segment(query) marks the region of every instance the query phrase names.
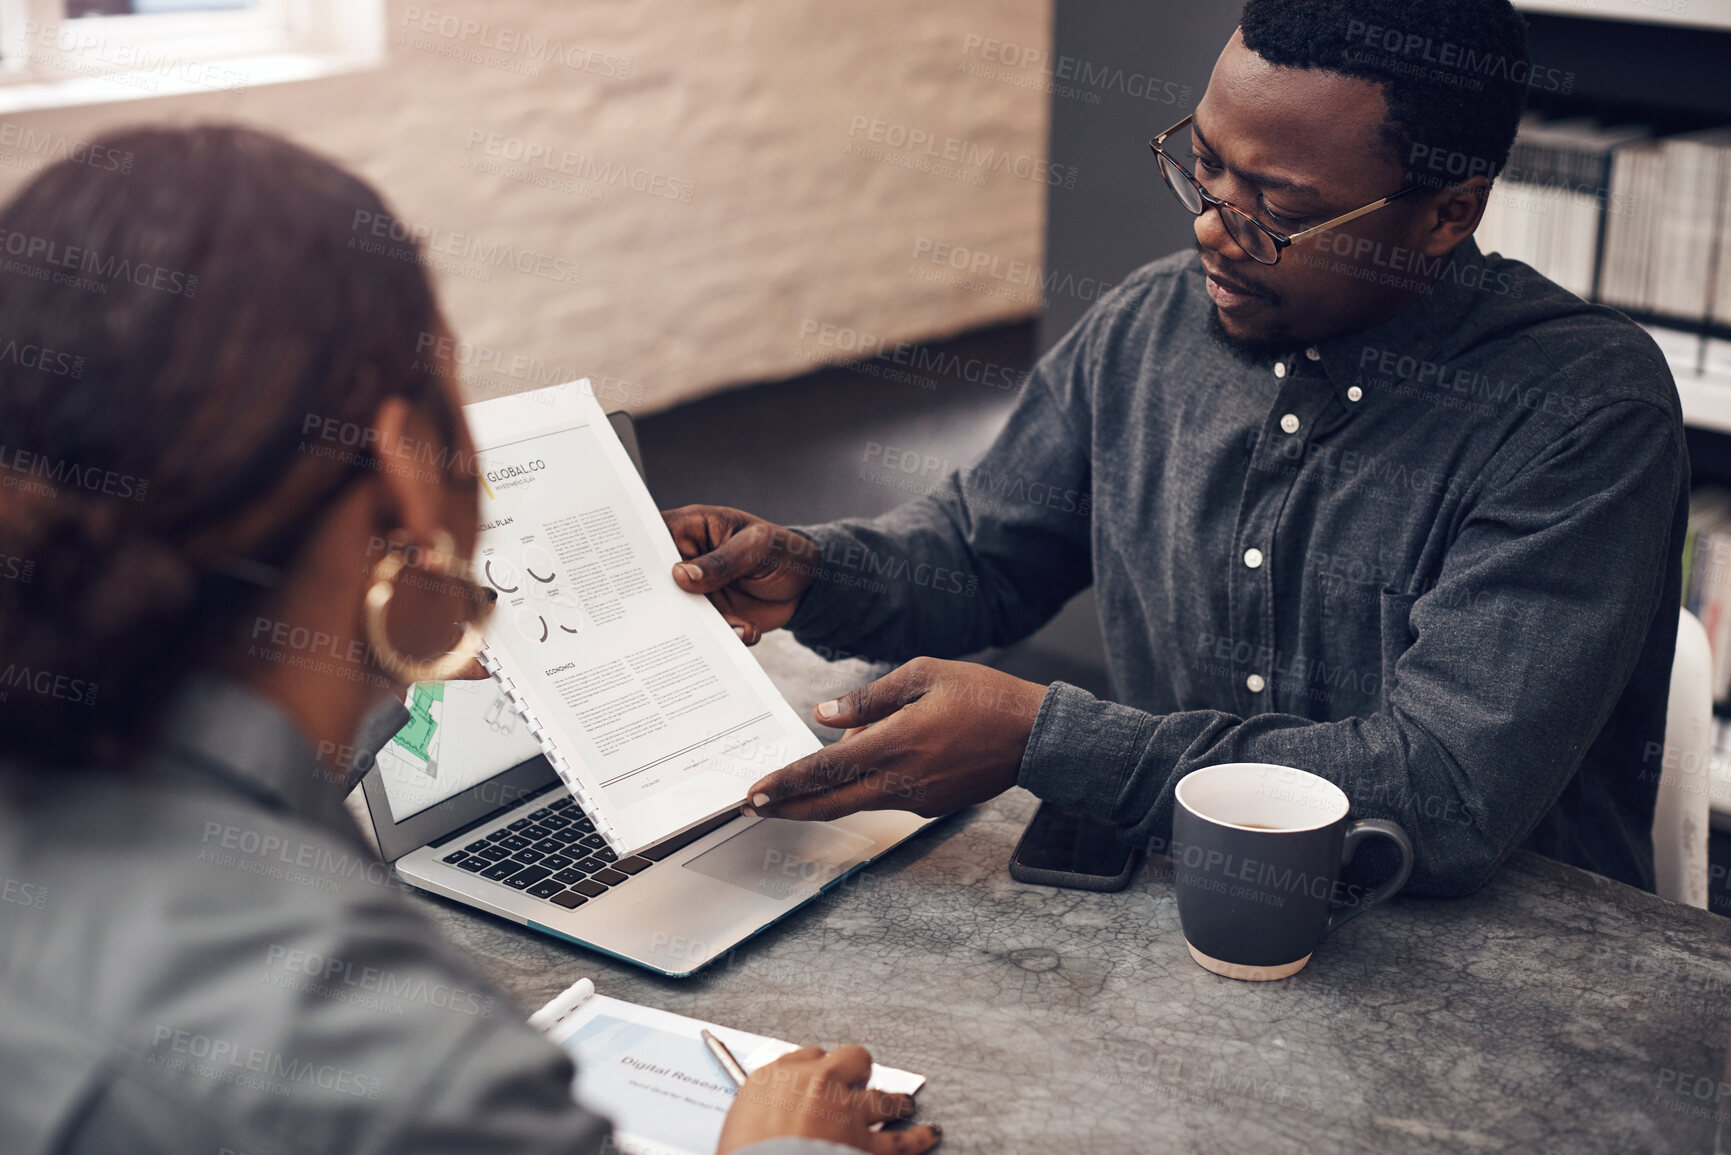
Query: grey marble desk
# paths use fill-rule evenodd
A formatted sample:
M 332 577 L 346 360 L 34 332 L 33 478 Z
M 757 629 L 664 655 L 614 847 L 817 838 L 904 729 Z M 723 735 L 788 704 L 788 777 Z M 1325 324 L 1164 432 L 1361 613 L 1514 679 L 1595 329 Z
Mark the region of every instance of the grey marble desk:
M 1399 899 L 1341 929 L 1297 977 L 1272 984 L 1243 984 L 1201 971 L 1184 951 L 1168 872 L 1152 861 L 1127 891 L 1105 895 L 1022 885 L 1010 879 L 1005 865 L 1036 800 L 1019 790 L 939 824 L 690 980 L 666 980 L 427 895 L 411 898 L 528 1011 L 583 974 L 607 994 L 806 1043 L 866 1043 L 881 1060 L 929 1075 L 919 1118 L 943 1123 L 947 1152 L 1572 1152 L 1731 1152 L 1731 1074 L 1726 1065 L 1731 1006 L 1731 920 L 1677 905 L 1529 854 L 1518 854 L 1480 894 L 1460 900 Z
M 945 1124 L 944 1150 L 990 1152 L 1219 1152 L 1402 1151 L 1713 1152 L 1719 1116 L 1731 1116 L 1731 1093 L 1720 1099 L 1731 1007 L 1731 922 L 1522 853 L 1477 897 L 1450 901 L 1400 900 L 1343 928 L 1297 977 L 1273 984 L 1244 984 L 1205 973 L 1185 956 L 1168 877 L 1153 863 L 1126 892 L 1102 895 L 1017 884 L 1004 867 L 1035 799 L 1018 791 L 940 824 L 690 980 L 660 978 L 428 896 L 413 899 L 528 1009 L 586 973 L 604 993 L 799 1041 L 867 1044 L 881 1060 L 930 1075 L 919 1117 Z

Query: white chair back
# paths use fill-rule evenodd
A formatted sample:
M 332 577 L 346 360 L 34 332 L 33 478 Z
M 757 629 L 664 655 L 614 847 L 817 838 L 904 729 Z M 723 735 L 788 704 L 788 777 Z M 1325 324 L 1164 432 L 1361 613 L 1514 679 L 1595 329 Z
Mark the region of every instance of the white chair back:
M 1683 609 L 1680 620 L 1669 693 L 1667 719 L 1653 832 L 1657 894 L 1665 899 L 1706 909 L 1708 887 L 1708 849 L 1712 702 L 1711 697 L 1712 656 L 1706 632 L 1698 619 Z

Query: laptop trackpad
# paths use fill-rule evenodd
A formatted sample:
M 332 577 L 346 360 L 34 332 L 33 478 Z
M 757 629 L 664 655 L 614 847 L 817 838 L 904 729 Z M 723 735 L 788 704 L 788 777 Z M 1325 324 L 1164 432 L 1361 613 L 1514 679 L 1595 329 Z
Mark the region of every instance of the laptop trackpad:
M 775 900 L 815 892 L 864 859 L 875 844 L 875 840 L 825 824 L 765 818 L 686 863 L 683 867 Z

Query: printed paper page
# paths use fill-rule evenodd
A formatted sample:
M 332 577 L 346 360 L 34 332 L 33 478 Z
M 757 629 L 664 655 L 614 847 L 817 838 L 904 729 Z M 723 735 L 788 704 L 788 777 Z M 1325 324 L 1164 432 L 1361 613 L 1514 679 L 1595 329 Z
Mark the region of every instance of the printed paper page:
M 619 1147 L 633 1155 L 706 1155 L 714 1149 L 736 1089 L 698 1034 L 706 1025 L 750 1071 L 796 1048 L 793 1044 L 596 994 L 551 1030 L 550 1036 L 573 1056 L 578 1069 L 572 1092 L 580 1102 L 613 1120 Z M 911 1094 L 924 1084 L 924 1077 L 874 1064 L 871 1088 Z
M 751 782 L 820 746 L 707 599 L 677 589 L 670 572 L 680 557 L 659 513 L 585 381 L 467 406 L 483 479 L 481 538 L 475 560 L 479 577 L 498 591 L 501 599 L 487 631 L 489 649 L 540 717 L 543 745 L 565 757 L 617 853 L 629 854 L 741 803 Z

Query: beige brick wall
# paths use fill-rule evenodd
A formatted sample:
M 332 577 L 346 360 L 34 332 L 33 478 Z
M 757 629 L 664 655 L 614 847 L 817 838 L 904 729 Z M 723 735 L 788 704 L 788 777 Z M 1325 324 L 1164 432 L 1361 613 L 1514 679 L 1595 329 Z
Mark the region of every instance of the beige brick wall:
M 473 374 L 470 392 L 520 390 L 548 376 L 593 375 L 637 410 L 653 409 L 737 383 L 795 374 L 819 360 L 847 359 L 863 333 L 883 342 L 934 336 L 1033 313 L 1044 218 L 1047 103 L 1032 74 L 981 62 L 988 39 L 1042 47 L 1050 40 L 1050 0 L 869 0 L 437 0 L 419 5 L 389 2 L 389 62 L 383 69 L 314 81 L 5 116 L 4 122 L 77 138 L 136 121 L 237 120 L 276 130 L 349 164 L 379 185 L 405 221 L 483 248 L 504 244 L 542 259 L 544 273 L 580 266 L 574 283 L 469 261 L 438 274 L 444 301 L 462 338 L 526 369 Z M 418 12 L 487 22 L 488 41 L 447 35 Z M 562 44 L 581 68 L 525 56 L 524 42 Z M 29 157 L 0 158 L 0 194 L 27 178 Z M 970 279 L 933 259 L 995 262 Z

